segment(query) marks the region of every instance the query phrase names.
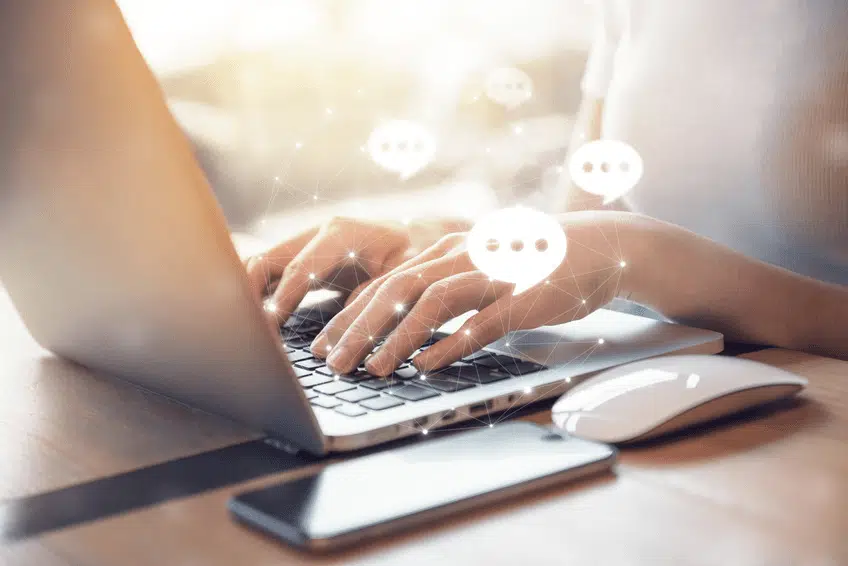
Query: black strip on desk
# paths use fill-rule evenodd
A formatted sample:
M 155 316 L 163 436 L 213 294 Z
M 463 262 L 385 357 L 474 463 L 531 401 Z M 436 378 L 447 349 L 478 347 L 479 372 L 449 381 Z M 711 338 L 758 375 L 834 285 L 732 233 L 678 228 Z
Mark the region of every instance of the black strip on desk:
M 63 528 L 78 525 L 151 506 L 171 500 L 187 497 L 271 474 L 292 470 L 311 464 L 318 459 L 307 454 L 292 454 L 271 446 L 264 440 L 255 440 L 215 450 L 48 492 L 0 503 L 0 540 L 16 541 Z

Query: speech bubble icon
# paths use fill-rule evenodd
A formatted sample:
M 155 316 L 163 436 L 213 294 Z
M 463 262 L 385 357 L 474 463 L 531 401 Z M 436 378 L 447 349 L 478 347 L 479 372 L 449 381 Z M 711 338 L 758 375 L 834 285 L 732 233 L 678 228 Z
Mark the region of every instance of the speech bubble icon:
M 517 295 L 543 280 L 559 267 L 566 255 L 566 237 L 559 223 L 551 216 L 526 207 L 512 207 L 499 210 L 486 216 L 476 223 L 467 236 L 467 249 L 471 260 L 478 269 L 493 279 L 516 284 L 512 295 Z
M 407 180 L 428 165 L 433 159 L 436 149 L 436 142 L 434 136 L 420 124 L 406 120 L 392 120 L 381 125 L 374 129 L 369 137 L 367 144 L 367 149 L 373 161 L 385 169 L 400 174 L 401 180 Z
M 640 180 L 644 171 L 643 161 L 639 153 L 627 143 L 616 140 L 596 140 L 583 145 L 574 152 L 569 161 L 569 171 L 572 181 L 584 191 L 604 197 L 603 203 L 608 204 L 630 191 Z
M 531 98 L 533 91 L 533 83 L 531 78 L 524 72 L 519 69 L 510 67 L 494 69 L 487 77 L 486 84 L 486 94 L 490 99 L 510 109 L 516 108 Z

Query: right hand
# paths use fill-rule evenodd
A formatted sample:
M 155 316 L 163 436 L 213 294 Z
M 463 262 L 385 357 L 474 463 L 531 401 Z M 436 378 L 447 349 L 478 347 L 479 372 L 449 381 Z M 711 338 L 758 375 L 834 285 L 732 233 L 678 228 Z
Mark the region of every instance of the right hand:
M 270 313 L 279 321 L 286 321 L 308 292 L 314 288 L 334 288 L 351 293 L 349 302 L 371 281 L 415 256 L 425 247 L 437 239 L 441 232 L 436 224 L 429 225 L 420 223 L 410 226 L 397 222 L 386 222 L 337 217 L 283 242 L 264 253 L 247 259 L 245 263 L 251 285 L 260 300 L 267 299 Z

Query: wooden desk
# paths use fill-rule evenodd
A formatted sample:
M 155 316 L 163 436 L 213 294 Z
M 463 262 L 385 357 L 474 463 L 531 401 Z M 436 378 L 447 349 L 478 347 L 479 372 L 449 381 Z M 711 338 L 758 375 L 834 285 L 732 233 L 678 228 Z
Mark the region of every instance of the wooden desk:
M 670 443 L 623 451 L 616 475 L 570 488 L 559 488 L 525 499 L 456 518 L 443 524 L 331 558 L 309 558 L 231 523 L 224 504 L 233 492 L 281 480 L 284 473 L 0 547 L 0 564 L 65 565 L 171 564 L 188 565 L 336 563 L 425 565 L 440 564 L 554 564 L 795 565 L 836 566 L 848 564 L 848 363 L 794 352 L 769 349 L 749 356 L 797 372 L 812 381 L 802 401 L 756 419 L 714 429 Z M 186 408 L 55 359 L 33 344 L 4 293 L 0 293 L 0 500 L 32 494 L 255 438 L 257 434 L 230 422 Z

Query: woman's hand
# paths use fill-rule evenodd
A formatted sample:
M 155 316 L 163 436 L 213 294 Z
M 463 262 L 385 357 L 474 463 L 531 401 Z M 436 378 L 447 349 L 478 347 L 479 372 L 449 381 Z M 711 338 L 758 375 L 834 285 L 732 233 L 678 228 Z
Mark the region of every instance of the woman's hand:
M 351 373 L 372 351 L 377 340 L 386 339 L 379 349 L 367 358 L 366 366 L 371 374 L 386 376 L 430 338 L 434 330 L 449 320 L 471 310 L 480 311 L 465 322 L 456 333 L 438 342 L 413 359 L 420 371 L 432 371 L 467 356 L 511 331 L 567 322 L 584 316 L 630 290 L 631 281 L 629 264 L 640 227 L 648 219 L 634 214 L 602 211 L 565 215 L 561 220 L 569 243 L 566 259 L 546 280 L 516 296 L 512 295 L 514 285 L 492 280 L 474 267 L 465 249 L 465 234 L 450 234 L 421 254 L 408 260 L 373 281 L 340 313 L 334 317 L 312 344 L 313 355 L 325 357 L 332 370 L 341 373 Z
M 246 259 L 245 264 L 252 287 L 260 298 L 269 297 L 265 306 L 280 321 L 286 321 L 310 289 L 322 287 L 352 292 L 350 300 L 374 278 L 382 275 L 414 256 L 441 236 L 450 222 L 417 222 L 407 225 L 397 222 L 368 221 L 350 218 L 335 218 L 322 225 L 306 231 L 278 245 L 264 254 Z M 452 225 L 465 226 L 461 222 Z

